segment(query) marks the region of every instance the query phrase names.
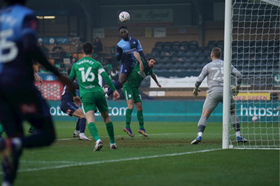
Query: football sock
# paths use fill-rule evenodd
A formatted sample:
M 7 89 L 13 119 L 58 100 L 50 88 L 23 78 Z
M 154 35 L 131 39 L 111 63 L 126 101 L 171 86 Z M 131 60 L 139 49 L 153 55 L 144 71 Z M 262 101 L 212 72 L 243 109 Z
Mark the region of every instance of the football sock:
M 100 139 L 98 132 L 98 131 L 95 124 L 92 122 L 88 124 L 88 128 L 90 133 L 95 140 L 96 141 Z
M 240 125 L 238 115 L 237 117 L 236 113 L 232 113 L 234 114 L 231 114 L 231 120 L 233 127 L 235 131 L 236 132 L 240 131 Z
M 114 130 L 113 123 L 111 122 L 107 123 L 106 122 L 106 126 L 107 132 L 108 134 L 110 139 L 110 143 L 115 143 L 114 134 Z
M 122 88 L 122 84 L 118 81 L 114 82 L 114 85 L 117 90 L 121 88 Z M 109 86 L 107 94 L 109 97 L 113 92 L 111 88 Z
M 201 116 L 201 117 L 198 123 L 198 132 L 201 133 L 199 132 L 203 133 L 206 127 L 206 122 L 207 120 L 205 116 Z
M 131 119 L 131 115 L 133 110 L 131 109 L 126 109 L 126 128 L 130 128 Z
M 80 119 L 77 119 L 76 124 L 76 131 L 79 131 L 80 129 Z
M 139 127 L 140 129 L 144 129 L 144 125 L 143 112 L 142 110 L 138 111 L 137 112 L 137 118 L 139 122 Z
M 80 133 L 84 133 L 85 132 L 86 124 L 86 119 L 84 118 L 79 119 L 80 122 L 79 123 Z M 77 127 L 76 126 L 76 128 L 77 128 Z

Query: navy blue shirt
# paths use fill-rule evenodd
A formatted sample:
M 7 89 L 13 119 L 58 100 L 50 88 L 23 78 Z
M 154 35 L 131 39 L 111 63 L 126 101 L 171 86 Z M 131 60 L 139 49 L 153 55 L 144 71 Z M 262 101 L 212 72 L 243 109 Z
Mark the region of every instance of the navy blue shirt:
M 136 59 L 133 54 L 134 51 L 138 52 L 143 51 L 142 47 L 139 40 L 135 38 L 131 37 L 130 37 L 128 41 L 126 41 L 123 39 L 118 42 L 116 47 L 117 53 L 117 55 L 116 56 L 118 61 L 121 60 L 121 64 L 127 64 L 132 66 L 133 68 L 135 65 L 137 60 Z
M 64 86 L 64 89 L 61 97 L 61 101 L 73 102 L 73 93 L 70 91 L 68 86 L 66 86 L 68 85 Z M 73 82 L 75 89 L 79 89 L 79 86 L 77 82 Z
M 28 81 L 34 81 L 34 78 L 32 64 L 32 59 L 28 59 L 25 53 L 25 46 L 29 46 L 22 40 L 23 36 L 27 34 L 32 35 L 36 38 L 38 37 L 36 32 L 37 26 L 37 19 L 33 11 L 21 5 L 14 5 L 12 6 L 5 7 L 0 10 L 0 38 L 1 42 L 0 51 L 0 78 L 3 82 L 12 83 L 19 83 L 23 80 Z M 29 42 L 35 42 L 30 40 Z

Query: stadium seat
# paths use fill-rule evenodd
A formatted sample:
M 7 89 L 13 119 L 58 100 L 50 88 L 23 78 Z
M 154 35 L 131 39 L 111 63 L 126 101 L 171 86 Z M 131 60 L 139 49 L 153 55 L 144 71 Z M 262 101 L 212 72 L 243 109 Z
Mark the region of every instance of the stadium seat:
M 172 43 L 172 48 L 179 48 L 180 44 L 180 42 L 179 41 L 175 41 L 173 42 Z
M 153 48 L 152 51 L 152 53 L 154 56 L 161 53 L 161 49 L 157 48 Z
M 159 42 L 161 41 L 157 42 L 156 41 L 155 46 L 158 46 L 162 47 L 163 46 L 163 42 Z
M 154 55 L 150 53 L 148 53 L 147 55 L 146 53 L 146 58 L 150 58 L 155 56 Z
M 216 46 L 217 45 L 216 41 L 212 40 L 208 41 L 207 47 L 212 48 Z
M 177 53 L 178 51 L 179 50 L 175 48 L 171 48 L 169 51 L 172 55 Z

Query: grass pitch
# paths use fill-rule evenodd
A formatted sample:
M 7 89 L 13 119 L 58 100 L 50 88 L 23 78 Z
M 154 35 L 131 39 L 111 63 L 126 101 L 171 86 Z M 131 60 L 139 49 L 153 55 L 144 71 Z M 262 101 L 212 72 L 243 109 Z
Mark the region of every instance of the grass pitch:
M 169 122 L 146 122 L 145 127 L 148 134 L 149 138 L 142 137 L 137 133 L 138 123 L 134 122 L 130 125 L 136 137 L 132 138 L 122 131 L 124 126 L 124 122 L 114 122 L 114 126 L 118 150 L 111 150 L 109 147 L 109 140 L 104 123 L 97 121 L 97 126 L 104 146 L 100 152 L 93 152 L 95 141 L 82 141 L 72 137 L 75 126 L 75 122 L 56 122 L 57 140 L 52 146 L 44 148 L 29 150 L 25 150 L 22 157 L 18 176 L 15 185 L 42 186 L 59 185 L 57 186 L 92 185 L 105 186 L 109 185 L 120 186 L 136 186 L 140 185 L 153 186 L 164 186 L 168 185 L 175 186 L 184 186 L 188 185 L 193 186 L 211 185 L 215 186 L 222 185 L 233 186 L 237 185 L 256 186 L 260 185 L 279 186 L 279 150 L 238 150 L 232 149 L 226 150 L 222 150 L 222 123 L 208 123 L 201 143 L 197 145 L 190 145 L 190 142 L 196 137 L 197 131 L 197 123 Z M 86 129 L 86 135 L 90 137 L 89 131 Z M 27 131 L 28 126 L 24 127 Z

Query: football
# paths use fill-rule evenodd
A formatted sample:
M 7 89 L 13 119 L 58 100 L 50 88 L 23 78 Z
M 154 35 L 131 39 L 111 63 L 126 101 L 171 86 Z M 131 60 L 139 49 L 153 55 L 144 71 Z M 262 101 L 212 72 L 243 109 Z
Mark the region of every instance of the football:
M 252 119 L 252 120 L 255 124 L 258 118 L 257 117 L 257 116 L 253 116 Z
M 126 22 L 130 20 L 130 14 L 128 12 L 124 11 L 122 11 L 119 15 L 119 20 L 122 22 Z

